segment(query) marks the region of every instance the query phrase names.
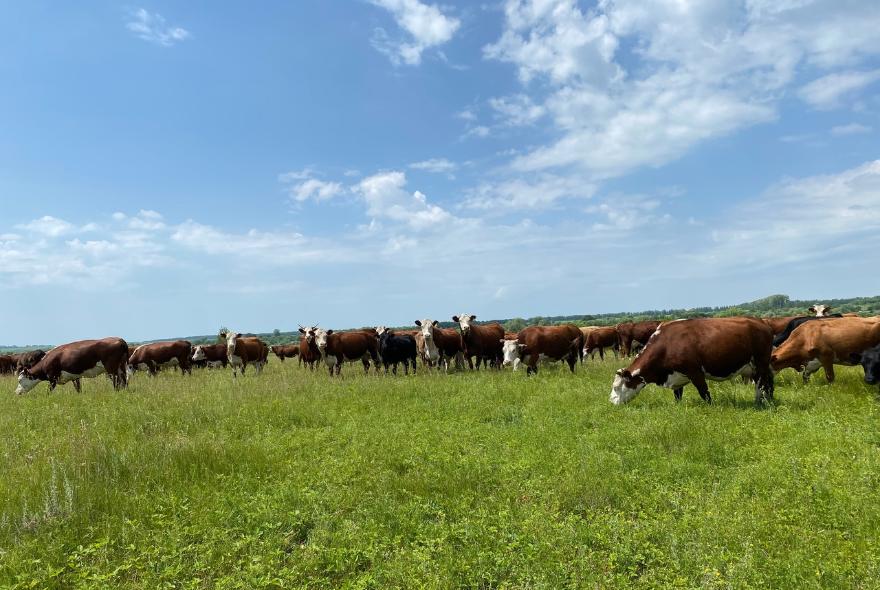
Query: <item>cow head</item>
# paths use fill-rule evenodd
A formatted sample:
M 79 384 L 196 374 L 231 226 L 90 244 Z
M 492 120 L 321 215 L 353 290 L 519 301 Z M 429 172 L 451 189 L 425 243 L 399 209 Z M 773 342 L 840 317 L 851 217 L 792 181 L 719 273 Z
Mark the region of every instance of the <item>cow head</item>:
M 384 334 L 390 330 L 387 327 L 383 326 L 377 326 L 375 329 L 376 335 L 381 338 L 383 334 Z
M 20 372 L 18 376 L 18 384 L 15 390 L 16 395 L 21 395 L 30 391 L 39 384 L 40 380 L 32 377 L 26 368 Z
M 226 338 L 227 356 L 231 358 L 231 357 L 235 356 L 235 351 L 238 339 L 242 337 L 241 333 L 240 333 L 230 331 L 226 333 Z
M 621 405 L 630 401 L 645 387 L 646 383 L 645 379 L 639 375 L 639 369 L 632 373 L 627 369 L 619 369 L 615 375 L 610 396 L 610 402 L 616 405 Z
M 299 325 L 299 331 L 302 335 L 301 340 L 305 341 L 309 346 L 315 342 L 315 334 L 318 329 L 317 325 L 307 328 Z
M 194 361 L 199 361 L 206 360 L 207 358 L 202 345 L 197 345 L 194 349 L 191 359 Z
M 515 365 L 517 360 L 521 359 L 526 344 L 522 344 L 515 340 L 508 340 L 502 339 L 503 366 Z
M 464 314 L 460 316 L 452 316 L 452 320 L 458 323 L 460 327 L 462 335 L 465 336 L 468 334 L 471 328 L 472 322 L 476 319 L 475 315 Z
M 420 328 L 421 334 L 426 343 L 433 341 L 433 328 L 438 326 L 439 322 L 434 320 L 426 319 L 421 320 L 417 320 L 413 323 Z
M 864 380 L 866 384 L 873 385 L 880 384 L 880 348 L 875 347 L 862 353 L 852 353 L 849 360 L 854 364 L 862 364 L 864 371 Z
M 313 328 L 310 332 L 312 335 L 313 340 L 322 356 L 326 355 L 326 350 L 329 336 L 333 334 L 333 329 L 327 330 Z
M 829 315 L 832 309 L 830 305 L 819 304 L 809 307 L 809 312 L 814 313 L 816 317 L 825 317 Z

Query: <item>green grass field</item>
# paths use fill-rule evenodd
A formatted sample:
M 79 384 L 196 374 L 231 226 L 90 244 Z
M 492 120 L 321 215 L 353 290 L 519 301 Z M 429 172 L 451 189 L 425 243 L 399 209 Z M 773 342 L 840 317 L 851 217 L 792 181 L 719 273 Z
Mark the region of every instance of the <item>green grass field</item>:
M 860 368 L 839 370 L 837 384 L 828 386 L 820 373 L 805 387 L 791 370 L 778 376 L 775 407 L 754 409 L 752 388 L 734 383 L 710 384 L 716 404 L 707 407 L 689 386 L 683 404 L 675 405 L 671 391 L 650 387 L 627 407 L 613 407 L 607 399 L 616 362 L 582 364 L 576 375 L 549 367 L 533 378 L 507 371 L 389 378 L 362 375 L 359 367 L 347 366 L 340 381 L 273 360 L 263 375 L 232 379 L 228 371 L 198 371 L 192 379 L 168 372 L 154 379 L 138 374 L 127 391 L 115 393 L 106 378 L 85 381 L 80 396 L 68 385 L 47 396 L 45 384 L 22 398 L 12 394 L 14 379 L 0 378 L 0 586 L 28 588 L 548 588 L 645 587 L 871 588 L 880 586 L 880 409 L 877 392 L 862 383 Z

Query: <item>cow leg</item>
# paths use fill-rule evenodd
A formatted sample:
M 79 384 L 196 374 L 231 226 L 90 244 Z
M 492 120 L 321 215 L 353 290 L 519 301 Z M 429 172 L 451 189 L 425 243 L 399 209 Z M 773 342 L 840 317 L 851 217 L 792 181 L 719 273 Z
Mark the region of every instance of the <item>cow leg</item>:
M 758 369 L 754 375 L 755 389 L 755 404 L 760 405 L 764 401 L 770 402 L 773 400 L 774 386 L 774 379 L 772 371 L 768 368 L 764 369 Z
M 702 399 L 708 403 L 712 403 L 710 392 L 705 377 L 701 371 L 697 372 L 694 372 L 693 375 L 688 375 L 688 377 L 696 388 Z
M 72 381 L 76 392 L 81 394 L 81 379 L 76 379 Z
M 575 365 L 577 361 L 576 355 L 574 354 L 570 354 L 567 360 L 571 373 L 575 373 Z
M 414 374 L 415 376 L 416 372 L 417 362 L 416 357 L 412 357 L 411 359 L 413 375 Z
M 833 383 L 835 380 L 835 375 L 833 359 L 833 355 L 823 355 L 821 358 L 821 363 L 825 373 L 826 379 L 828 383 Z
M 527 367 L 527 375 L 531 375 L 532 373 L 537 374 L 538 372 L 538 362 L 541 355 L 534 353 L 529 356 Z
M 680 387 L 673 390 L 675 399 L 676 402 L 680 402 L 682 400 L 683 392 L 683 387 Z
M 604 347 L 600 347 L 599 350 L 600 361 L 604 361 Z

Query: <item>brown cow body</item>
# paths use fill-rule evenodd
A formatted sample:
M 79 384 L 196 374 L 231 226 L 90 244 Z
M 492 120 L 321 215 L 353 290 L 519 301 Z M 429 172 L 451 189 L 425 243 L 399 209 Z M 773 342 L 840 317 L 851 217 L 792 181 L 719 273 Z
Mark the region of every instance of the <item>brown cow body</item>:
M 329 371 L 331 376 L 340 374 L 343 361 L 361 360 L 366 374 L 369 370 L 369 363 L 372 359 L 377 375 L 379 371 L 378 339 L 375 330 L 369 331 L 335 332 L 331 330 L 316 329 L 314 335 L 314 341 Z
M 42 381 L 48 381 L 50 392 L 58 385 L 72 381 L 77 392 L 81 391 L 80 379 L 84 377 L 92 378 L 106 372 L 117 390 L 126 386 L 127 382 L 126 370 L 128 359 L 128 345 L 124 339 L 112 337 L 99 340 L 84 340 L 61 345 L 52 349 L 37 363 L 29 369 L 23 370 L 19 375 L 19 384 L 15 392 L 19 394 L 25 393 Z
M 620 341 L 618 331 L 613 327 L 602 327 L 591 330 L 586 336 L 583 352 L 584 358 L 589 355 L 592 359 L 598 350 L 601 361 L 604 360 L 605 348 L 612 348 L 615 358 L 618 358 L 618 354 Z
M 803 379 L 806 383 L 812 374 L 822 367 L 829 383 L 835 380 L 834 364 L 853 365 L 852 356 L 880 344 L 880 318 L 860 318 L 844 317 L 835 319 L 819 319 L 805 323 L 794 330 L 786 341 L 773 352 L 772 365 L 775 372 L 788 368 L 803 369 Z
M 738 375 L 753 375 L 755 379 L 755 400 L 757 404 L 763 399 L 772 399 L 774 385 L 770 362 L 773 332 L 766 323 L 754 318 L 706 318 L 670 321 L 660 325 L 637 357 L 627 368 L 617 371 L 609 400 L 615 404 L 626 403 L 634 397 L 648 384 L 660 385 L 674 390 L 676 399 L 680 400 L 684 385 L 692 383 L 706 402 L 712 401 L 706 380 L 726 380 Z
M 783 332 L 792 320 L 802 316 L 783 316 L 785 317 L 761 318 L 768 326 L 770 326 L 773 332 L 774 336 Z
M 272 352 L 283 362 L 287 358 L 293 358 L 299 355 L 299 344 L 288 344 L 286 345 L 277 345 L 271 346 Z
M 308 329 L 300 325 L 299 330 L 302 335 L 300 339 L 300 358 L 302 362 L 308 366 L 310 370 L 314 370 L 317 362 L 321 360 L 321 354 L 315 342 L 315 333 L 318 328 L 314 326 Z
M 0 355 L 0 374 L 12 374 L 15 370 L 17 365 L 18 359 L 13 355 Z
M 424 319 L 413 322 L 420 328 L 421 338 L 424 342 L 425 349 L 426 365 L 431 366 L 435 363 L 444 365 L 444 372 L 448 372 L 450 359 L 454 361 L 456 368 L 463 368 L 464 359 L 463 355 L 464 347 L 460 333 L 453 328 L 440 328 L 438 320 Z
M 246 337 L 237 332 L 220 332 L 220 337 L 226 341 L 228 363 L 232 366 L 234 378 L 239 370 L 244 374 L 248 364 L 253 364 L 256 374 L 260 373 L 267 362 L 269 349 L 267 345 L 260 339 L 256 337 Z
M 476 369 L 479 370 L 481 362 L 500 368 L 503 355 L 501 342 L 504 338 L 505 330 L 499 323 L 480 325 L 473 323 L 477 316 L 463 313 L 461 316 L 452 316 L 453 321 L 459 323 L 464 350 L 464 355 L 467 360 L 469 368 L 473 369 L 474 365 L 472 361 L 473 356 L 477 358 Z
M 653 333 L 660 324 L 660 322 L 655 320 L 632 322 L 625 322 L 615 326 L 619 336 L 620 353 L 624 356 L 629 356 L 633 351 L 633 345 L 645 346 Z
M 159 342 L 138 346 L 131 354 L 129 358 L 129 375 L 138 370 L 147 370 L 151 376 L 155 376 L 160 369 L 175 367 L 179 368 L 181 372 L 191 374 L 193 349 L 191 342 L 184 340 Z
M 15 374 L 19 374 L 22 370 L 31 368 L 45 356 L 46 352 L 42 350 L 39 349 L 12 355 L 15 360 Z
M 533 326 L 525 328 L 518 333 L 516 341 L 504 340 L 500 342 L 506 348 L 505 352 L 518 353 L 520 359 L 525 360 L 527 367 L 527 374 L 538 373 L 538 361 L 544 358 L 556 361 L 566 360 L 571 371 L 574 372 L 576 363 L 583 347 L 583 334 L 578 327 L 571 324 L 556 326 Z M 505 354 L 504 362 L 508 362 L 511 355 Z

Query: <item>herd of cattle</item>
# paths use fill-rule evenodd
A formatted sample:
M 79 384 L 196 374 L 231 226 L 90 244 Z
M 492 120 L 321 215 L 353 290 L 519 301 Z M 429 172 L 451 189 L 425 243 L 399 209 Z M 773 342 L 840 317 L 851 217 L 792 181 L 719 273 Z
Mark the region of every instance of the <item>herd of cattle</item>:
M 639 351 L 628 367 L 616 371 L 609 401 L 620 405 L 631 400 L 649 383 L 672 389 L 678 401 L 686 384 L 693 384 L 704 401 L 712 401 L 706 380 L 724 380 L 739 376 L 755 384 L 755 403 L 772 399 L 775 373 L 790 367 L 802 372 L 804 383 L 821 367 L 830 383 L 834 381 L 834 365 L 863 365 L 867 384 L 880 384 L 880 317 L 832 314 L 829 306 L 817 305 L 810 308 L 811 315 L 770 318 L 739 317 L 627 322 L 611 327 L 577 327 L 571 324 L 527 327 L 517 333 L 507 333 L 499 323 L 477 324 L 475 315 L 451 316 L 459 328 L 441 328 L 437 320 L 425 319 L 415 321 L 416 330 L 393 330 L 382 326 L 342 332 L 300 325 L 300 343 L 270 347 L 279 359 L 296 358 L 311 369 L 323 362 L 331 376 L 340 374 L 344 362 L 362 362 L 366 374 L 371 366 L 396 374 L 399 365 L 416 373 L 417 359 L 428 368 L 476 368 L 526 365 L 527 374 L 537 373 L 540 361 L 565 361 L 573 373 L 577 362 L 598 354 L 603 360 L 607 349 L 626 358 Z M 33 351 L 16 355 L 0 355 L 0 373 L 15 373 L 19 378 L 15 392 L 21 395 L 46 380 L 50 391 L 58 385 L 72 381 L 77 392 L 81 390 L 81 378 L 107 374 L 116 389 L 124 388 L 135 371 L 146 371 L 151 375 L 171 366 L 189 374 L 193 367 L 232 367 L 233 377 L 251 365 L 258 375 L 268 361 L 270 348 L 262 339 L 226 330 L 220 332 L 218 344 L 194 345 L 184 340 L 145 344 L 132 349 L 121 337 L 79 341 L 58 346 L 47 352 Z

